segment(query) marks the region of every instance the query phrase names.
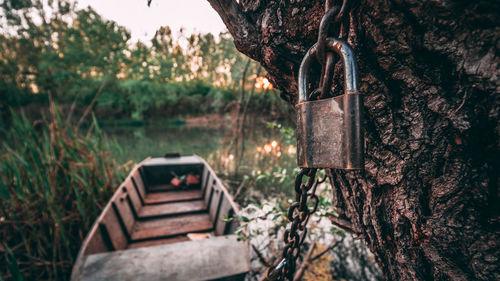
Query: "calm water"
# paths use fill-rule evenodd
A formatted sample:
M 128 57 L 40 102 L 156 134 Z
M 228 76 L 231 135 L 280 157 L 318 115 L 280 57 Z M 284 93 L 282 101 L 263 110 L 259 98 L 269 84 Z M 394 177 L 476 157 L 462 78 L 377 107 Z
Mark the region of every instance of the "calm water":
M 156 125 L 144 127 L 133 127 L 103 128 L 109 137 L 110 136 L 117 141 L 122 150 L 116 154 L 117 160 L 121 163 L 131 160 L 137 163 L 148 157 L 160 157 L 169 152 L 178 152 L 182 154 L 197 154 L 205 158 L 218 149 L 224 136 L 224 131 L 220 130 L 207 128 L 178 126 L 174 127 Z
M 249 116 L 249 123 L 245 128 L 246 135 L 235 138 L 234 130 L 229 122 L 220 122 L 225 125 L 208 123 L 193 126 L 165 125 L 160 124 L 141 127 L 102 127 L 103 131 L 118 143 L 121 148 L 115 155 L 120 164 L 131 160 L 137 163 L 148 157 L 161 157 L 168 152 L 178 152 L 184 155 L 191 154 L 196 154 L 207 160 L 217 173 L 235 185 L 239 185 L 245 178 L 250 186 L 264 192 L 270 191 L 274 193 L 290 193 L 288 184 L 293 178 L 293 170 L 296 166 L 295 153 L 295 136 L 279 127 L 269 127 L 267 120 L 261 120 L 256 116 Z

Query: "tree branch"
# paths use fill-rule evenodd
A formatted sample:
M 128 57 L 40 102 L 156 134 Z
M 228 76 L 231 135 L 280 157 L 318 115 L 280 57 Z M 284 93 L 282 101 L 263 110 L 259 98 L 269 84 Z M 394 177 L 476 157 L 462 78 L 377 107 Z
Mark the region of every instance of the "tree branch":
M 257 249 L 255 245 L 251 244 L 252 249 L 254 250 L 257 255 L 257 256 L 259 260 L 264 266 L 269 267 L 271 266 L 269 262 L 264 258 L 261 252 Z
M 305 270 L 311 261 L 312 261 L 311 256 L 313 252 L 316 247 L 316 241 L 313 241 L 313 242 L 305 256 L 304 259 L 296 273 L 293 279 L 293 281 L 297 281 L 301 280 Z
M 233 37 L 236 48 L 256 60 L 260 57 L 260 35 L 256 30 L 254 24 L 250 22 L 241 9 L 241 7 L 235 0 L 207 0 L 220 16 L 226 26 Z
M 354 227 L 348 220 L 337 217 L 334 215 L 330 213 L 326 213 L 327 217 L 330 219 L 331 223 L 353 234 L 355 234 L 359 236 L 362 234 L 354 229 Z
M 92 109 L 98 98 L 102 92 L 107 83 L 107 79 L 104 79 L 96 93 L 91 102 L 82 115 L 77 124 L 75 128 L 75 131 L 78 131 L 79 128 L 84 121 L 85 119 Z
M 342 240 L 333 240 L 327 248 L 310 259 L 310 261 L 314 261 L 322 256 L 331 250 L 339 244 Z

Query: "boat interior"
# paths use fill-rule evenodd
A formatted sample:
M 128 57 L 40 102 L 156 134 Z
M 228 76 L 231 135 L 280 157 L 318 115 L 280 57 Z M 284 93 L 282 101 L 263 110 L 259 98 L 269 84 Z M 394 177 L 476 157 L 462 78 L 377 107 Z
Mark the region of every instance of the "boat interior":
M 71 281 L 127 280 L 242 280 L 250 268 L 247 243 L 242 242 L 233 234 L 240 225 L 238 221 L 224 219 L 232 216 L 237 212 L 237 208 L 231 197 L 210 166 L 201 157 L 190 156 L 159 158 L 149 158 L 138 164 L 116 191 L 91 229 L 83 243 L 73 268 Z
M 233 233 L 238 226 L 238 222 L 224 220 L 224 217 L 232 217 L 236 208 L 226 190 L 210 168 L 196 156 L 172 158 L 156 158 L 148 159 L 134 169 L 113 196 L 97 222 L 97 226 L 89 233 L 88 242 L 83 255 L 126 249 L 168 244 L 191 240 L 191 237 L 204 237 L 199 235 L 189 235 L 195 233 L 202 233 L 211 236 L 218 236 Z M 171 184 L 173 178 L 188 175 L 201 179 L 195 184 L 175 186 Z

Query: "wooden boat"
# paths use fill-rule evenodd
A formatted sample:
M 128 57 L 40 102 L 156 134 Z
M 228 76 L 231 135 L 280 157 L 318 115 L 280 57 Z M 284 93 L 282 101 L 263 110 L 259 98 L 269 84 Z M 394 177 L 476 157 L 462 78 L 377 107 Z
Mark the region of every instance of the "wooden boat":
M 242 280 L 250 268 L 247 243 L 238 241 L 234 232 L 240 224 L 236 220 L 228 221 L 223 217 L 232 217 L 238 209 L 227 191 L 208 164 L 198 156 L 182 156 L 183 157 L 148 158 L 136 166 L 112 197 L 92 227 L 82 245 L 73 268 L 71 281 L 90 280 Z M 191 183 L 180 184 L 179 179 L 186 175 L 191 178 Z M 175 187 L 172 182 L 180 186 Z

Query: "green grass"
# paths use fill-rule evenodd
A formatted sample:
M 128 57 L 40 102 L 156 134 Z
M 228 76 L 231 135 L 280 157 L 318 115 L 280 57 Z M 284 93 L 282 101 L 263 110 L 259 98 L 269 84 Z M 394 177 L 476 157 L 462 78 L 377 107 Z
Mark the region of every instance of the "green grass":
M 17 115 L 12 111 L 13 125 L 9 131 L 3 132 L 4 138 L 0 150 L 0 280 L 68 280 L 74 260 L 87 231 L 125 174 L 125 168 L 118 165 L 113 159 L 110 142 L 101 136 L 98 124 L 94 121 L 88 132 L 75 132 L 73 127 L 67 126 L 62 122 L 55 105 L 51 105 L 51 117 L 33 125 L 24 115 Z

